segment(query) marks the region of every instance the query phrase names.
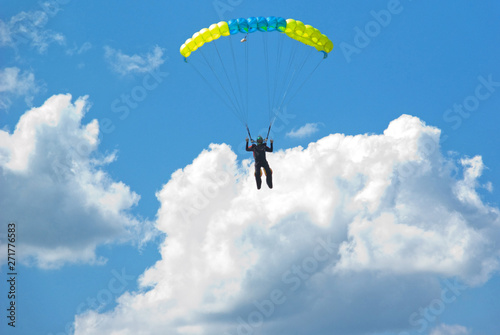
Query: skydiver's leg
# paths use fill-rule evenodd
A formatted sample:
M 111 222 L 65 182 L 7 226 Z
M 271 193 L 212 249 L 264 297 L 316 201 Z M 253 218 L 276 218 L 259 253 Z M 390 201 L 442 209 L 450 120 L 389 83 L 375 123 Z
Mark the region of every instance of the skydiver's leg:
M 269 188 L 271 189 L 273 188 L 272 177 L 272 171 L 266 161 L 266 164 L 264 166 L 266 177 L 266 182 Z
M 261 187 L 262 182 L 261 175 L 261 168 L 260 164 L 255 163 L 255 176 L 257 187 L 257 189 L 260 189 Z

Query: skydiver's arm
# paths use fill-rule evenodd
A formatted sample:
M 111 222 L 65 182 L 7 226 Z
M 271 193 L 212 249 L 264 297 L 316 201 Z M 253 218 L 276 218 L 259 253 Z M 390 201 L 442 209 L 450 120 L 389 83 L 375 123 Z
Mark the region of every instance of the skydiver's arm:
M 273 152 L 273 141 L 271 141 L 271 147 L 270 148 L 266 146 L 266 151 L 269 152 Z
M 248 143 L 248 141 L 246 141 L 246 151 L 253 151 L 253 144 L 252 147 L 249 148 Z

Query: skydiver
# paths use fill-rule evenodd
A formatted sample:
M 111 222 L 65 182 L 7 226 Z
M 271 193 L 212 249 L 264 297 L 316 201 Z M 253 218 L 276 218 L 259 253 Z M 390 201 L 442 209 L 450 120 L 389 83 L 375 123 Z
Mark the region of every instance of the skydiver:
M 270 140 L 272 146 L 269 148 L 262 137 L 263 136 L 257 136 L 257 144 L 252 144 L 249 148 L 248 143 L 250 139 L 246 138 L 246 151 L 253 151 L 253 154 L 255 162 L 255 176 L 257 187 L 260 190 L 262 181 L 261 179 L 262 173 L 261 168 L 263 168 L 266 176 L 266 183 L 271 190 L 273 188 L 272 181 L 272 171 L 266 159 L 266 152 L 273 152 L 273 140 Z

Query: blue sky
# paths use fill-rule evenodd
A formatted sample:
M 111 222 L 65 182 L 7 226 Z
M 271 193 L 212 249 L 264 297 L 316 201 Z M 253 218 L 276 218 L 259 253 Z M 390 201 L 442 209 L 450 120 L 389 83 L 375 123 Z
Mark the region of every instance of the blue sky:
M 17 224 L 18 289 L 16 329 L 6 326 L 7 287 L 1 285 L 2 334 L 138 334 L 241 334 L 354 334 L 387 335 L 416 334 L 446 335 L 495 334 L 497 327 L 500 253 L 499 178 L 500 40 L 498 33 L 500 6 L 497 2 L 443 1 L 264 1 L 230 0 L 165 2 L 52 0 L 15 2 L 0 0 L 0 213 L 2 246 L 9 221 Z M 274 128 L 275 152 L 269 156 L 276 188 L 256 191 L 250 157 L 243 149 L 246 129 L 180 55 L 179 46 L 196 31 L 222 20 L 271 15 L 297 19 L 318 28 L 332 40 L 335 47 L 285 109 L 286 118 L 278 118 Z M 253 87 L 249 120 L 254 137 L 267 123 L 266 101 L 262 58 L 252 64 L 249 86 Z M 4 253 L 1 283 L 8 278 Z M 222 54 L 230 50 L 220 41 Z M 331 256 L 323 262 L 320 251 Z M 237 58 L 240 71 L 245 64 Z

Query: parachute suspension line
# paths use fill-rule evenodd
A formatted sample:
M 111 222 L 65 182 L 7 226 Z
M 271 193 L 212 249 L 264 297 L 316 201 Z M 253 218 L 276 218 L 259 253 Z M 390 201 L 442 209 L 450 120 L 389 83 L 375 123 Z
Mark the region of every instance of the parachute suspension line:
M 242 115 L 239 115 L 238 110 L 233 100 L 222 83 L 217 73 L 210 63 L 208 61 L 203 51 L 203 50 L 200 49 L 200 53 L 203 57 L 206 63 L 211 70 L 218 82 L 225 94 L 228 100 L 231 104 L 231 106 L 228 106 L 238 119 L 244 123 L 245 123 L 242 119 Z M 209 83 L 203 75 L 197 70 L 197 71 L 202 77 L 206 82 L 208 86 L 212 88 L 213 91 L 217 93 L 213 87 Z M 221 100 L 225 102 L 223 98 Z
M 269 136 L 273 122 L 274 122 L 275 117 L 272 118 L 274 119 L 271 119 L 268 130 L 267 134 L 265 139 L 267 140 L 269 137 Z
M 217 80 L 217 81 L 223 90 L 226 95 L 227 98 L 231 103 L 236 112 L 236 105 L 235 107 L 234 102 L 231 98 L 225 87 L 222 83 L 221 79 L 220 79 L 217 71 L 215 71 L 215 70 L 207 58 L 203 50 L 200 49 L 200 53 L 203 57 L 205 61 L 205 63 L 210 69 Z
M 239 110 L 239 111 L 242 115 L 244 114 L 244 110 L 237 98 L 237 96 L 232 85 L 230 80 L 225 66 L 223 61 L 216 44 L 215 41 L 211 41 L 214 46 L 221 64 L 225 74 L 227 81 L 236 100 L 236 105 L 238 106 Z
M 235 71 L 237 81 L 238 89 L 241 101 L 242 101 L 243 106 L 246 106 L 247 104 L 244 98 L 243 97 L 243 91 L 241 87 L 239 75 L 239 71 L 237 70 L 236 59 L 231 36 L 229 36 L 230 47 L 231 49 L 233 61 L 234 73 Z M 245 112 L 245 122 L 247 122 L 248 118 L 248 114 L 246 109 Z
M 272 117 L 273 111 L 272 112 L 271 93 L 271 82 L 270 78 L 269 59 L 268 37 L 266 36 L 269 34 L 262 34 L 263 38 L 265 61 L 266 82 L 268 94 L 268 106 L 269 122 L 269 126 L 267 134 L 265 138 L 266 142 L 271 128 L 272 121 Z
M 311 48 L 308 53 L 307 52 L 302 62 L 299 66 L 298 68 L 294 69 L 294 71 L 285 91 L 280 104 L 279 107 L 280 108 L 284 106 L 284 102 L 288 94 L 292 84 L 296 76 L 300 73 L 306 62 L 310 57 L 310 56 L 312 53 L 313 49 Z
M 245 124 L 247 132 L 252 143 L 255 141 L 253 140 L 249 129 L 248 124 Z
M 287 84 L 285 83 L 289 82 L 288 86 L 289 85 L 291 84 L 293 77 L 289 79 L 291 73 L 292 65 L 293 64 L 297 54 L 297 50 L 299 45 L 299 43 L 293 43 L 296 41 L 290 41 L 291 45 L 291 50 L 289 56 L 288 63 L 285 69 L 284 68 L 285 72 L 281 87 L 280 87 L 278 96 L 276 97 L 280 97 L 287 94 L 285 88 L 286 90 Z M 278 112 L 281 107 L 281 104 L 275 104 L 277 111 L 275 112 Z M 296 70 L 295 68 L 294 71 Z
M 266 142 L 269 137 L 271 129 L 276 117 L 278 111 L 275 107 L 276 92 L 278 84 L 279 72 L 281 65 L 282 48 L 284 39 L 284 34 L 280 34 L 278 46 L 278 50 L 276 54 L 276 60 L 274 78 L 274 85 L 272 97 L 272 102 L 270 103 L 269 116 L 269 125 L 266 137 Z M 268 80 L 268 85 L 269 97 L 271 97 L 270 86 L 272 82 Z M 268 75 L 269 77 L 269 72 Z
M 245 110 L 246 120 L 248 120 L 248 116 L 249 96 L 249 58 L 248 43 L 245 43 L 245 76 L 246 76 L 244 81 L 246 86 L 245 105 Z
M 278 79 L 279 71 L 281 67 L 281 63 L 282 53 L 283 48 L 282 48 L 285 35 L 286 34 L 280 34 L 278 49 L 276 63 L 276 67 L 274 79 L 273 102 L 272 100 L 272 102 L 271 107 L 273 111 L 272 114 L 272 118 L 270 115 L 270 123 L 272 123 L 271 119 L 275 116 L 276 112 L 275 109 L 276 105 L 275 104 L 276 92 L 278 84 Z
M 284 105 L 288 105 L 298 93 L 309 79 L 310 79 L 313 74 L 323 61 L 326 58 L 322 57 L 320 61 L 318 63 L 314 68 L 304 80 L 298 88 L 291 96 Z
M 202 74 L 192 62 L 188 62 L 196 72 L 204 81 L 207 85 L 218 97 L 229 109 L 233 111 L 235 105 L 231 106 L 230 106 L 226 100 L 220 94 L 209 82 L 206 77 Z M 244 120 L 237 114 L 233 112 L 233 113 L 238 119 L 243 124 L 245 124 L 245 120 Z
M 266 80 L 268 95 L 268 106 L 269 122 L 271 119 L 271 113 L 272 113 L 270 85 L 269 70 L 269 63 L 268 48 L 268 44 L 267 33 L 263 34 L 262 33 L 263 39 L 264 52 L 265 64 Z

